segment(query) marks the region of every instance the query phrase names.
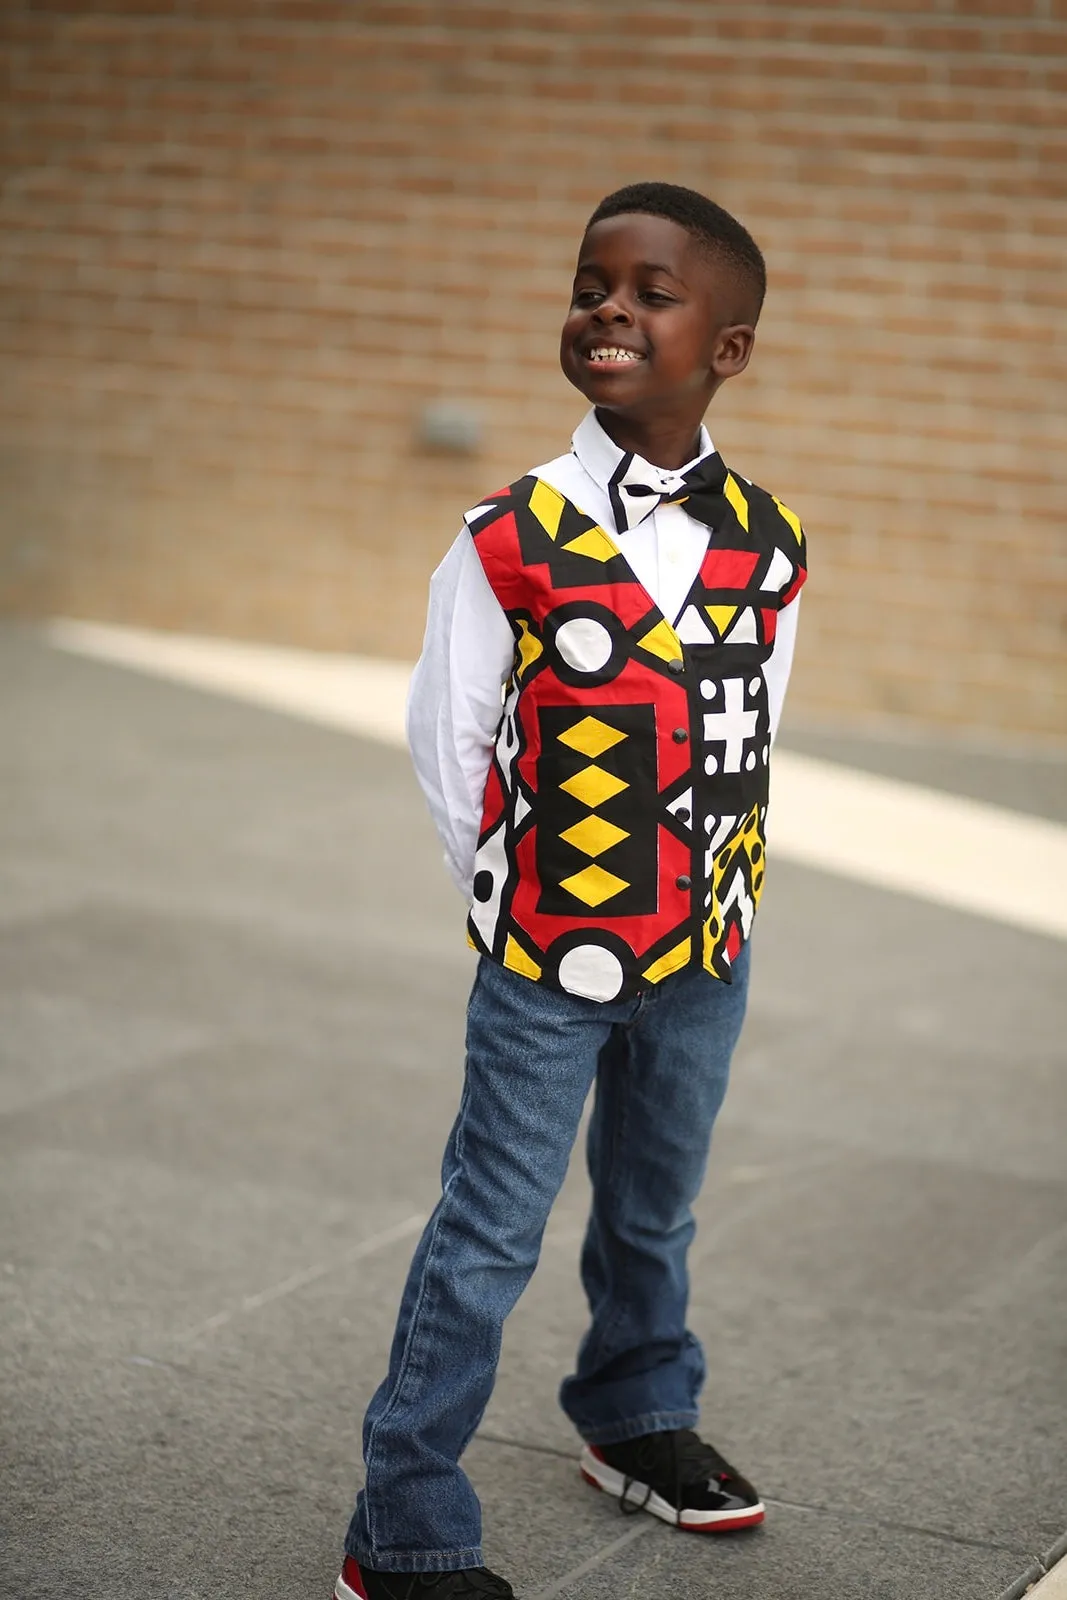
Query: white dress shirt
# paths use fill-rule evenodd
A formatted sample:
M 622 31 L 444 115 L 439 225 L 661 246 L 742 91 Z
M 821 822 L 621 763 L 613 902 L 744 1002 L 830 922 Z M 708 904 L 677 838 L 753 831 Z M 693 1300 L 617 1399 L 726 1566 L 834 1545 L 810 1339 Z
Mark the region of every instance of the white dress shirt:
M 407 733 L 414 766 L 444 847 L 446 865 L 459 890 L 469 899 L 487 777 L 502 711 L 502 689 L 514 662 L 514 636 L 486 576 L 466 525 L 431 578 L 428 616 L 422 652 L 412 678 L 407 707 Z M 531 470 L 609 532 L 638 580 L 665 617 L 675 624 L 698 574 L 708 544 L 709 528 L 689 516 L 682 505 L 661 505 L 627 533 L 617 532 L 607 487 L 624 455 L 589 412 L 573 435 L 571 452 Z M 765 666 L 772 742 L 777 729 L 793 657 L 800 595 L 779 613 L 772 654 Z M 708 433 L 701 427 L 699 454 L 676 473 L 637 460 L 646 480 L 674 491 L 682 473 L 714 450 Z

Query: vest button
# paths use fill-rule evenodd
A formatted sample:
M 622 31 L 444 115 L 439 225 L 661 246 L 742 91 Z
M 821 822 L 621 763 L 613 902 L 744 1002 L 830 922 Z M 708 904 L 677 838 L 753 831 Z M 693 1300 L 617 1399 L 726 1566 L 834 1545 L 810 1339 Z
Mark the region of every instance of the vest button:
M 672 736 L 674 743 L 681 744 L 687 742 L 689 737 L 688 732 L 685 728 L 680 727 L 673 730 Z
M 684 824 L 689 822 L 692 814 L 688 808 L 681 807 L 676 809 L 674 813 L 675 819 Z
M 683 659 L 679 658 L 672 658 L 667 664 L 669 672 L 676 676 L 681 675 L 685 669 L 685 664 Z
M 682 890 L 687 890 L 691 888 L 691 879 L 689 875 L 683 874 L 676 877 L 676 887 Z

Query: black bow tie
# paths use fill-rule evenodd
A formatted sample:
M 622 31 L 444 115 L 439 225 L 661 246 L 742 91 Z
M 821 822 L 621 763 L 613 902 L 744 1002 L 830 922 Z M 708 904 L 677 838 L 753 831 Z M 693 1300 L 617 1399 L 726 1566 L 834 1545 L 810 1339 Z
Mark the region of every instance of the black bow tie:
M 684 504 L 686 513 L 710 528 L 718 527 L 729 510 L 724 491 L 728 472 L 720 455 L 713 451 L 684 473 L 671 473 L 660 471 L 632 454 L 624 455 L 607 487 L 617 530 L 620 534 L 630 531 L 662 504 Z

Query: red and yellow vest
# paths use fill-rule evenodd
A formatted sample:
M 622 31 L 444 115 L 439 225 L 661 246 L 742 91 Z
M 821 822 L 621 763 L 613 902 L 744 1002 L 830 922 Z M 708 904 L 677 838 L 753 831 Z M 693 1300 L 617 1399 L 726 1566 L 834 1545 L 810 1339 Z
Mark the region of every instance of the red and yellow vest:
M 633 994 L 692 964 L 724 979 L 749 933 L 763 883 L 770 727 L 763 667 L 771 654 L 779 610 L 794 598 L 806 577 L 805 543 L 799 520 L 770 494 L 728 474 L 725 491 L 730 513 L 714 533 L 683 612 L 685 644 L 640 584 L 610 535 L 545 481 L 528 475 L 480 505 L 467 519 L 484 572 L 512 627 L 516 652 L 487 783 L 468 926 L 470 941 L 479 952 L 530 979 L 601 1001 Z

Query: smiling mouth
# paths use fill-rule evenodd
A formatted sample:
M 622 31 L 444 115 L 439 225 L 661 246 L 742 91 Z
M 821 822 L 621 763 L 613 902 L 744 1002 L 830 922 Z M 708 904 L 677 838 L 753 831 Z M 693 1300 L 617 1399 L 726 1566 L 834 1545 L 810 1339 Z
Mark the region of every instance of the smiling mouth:
M 595 364 L 630 364 L 643 361 L 647 358 L 641 353 L 621 347 L 602 346 L 593 348 L 584 352 L 584 359 L 588 362 Z

